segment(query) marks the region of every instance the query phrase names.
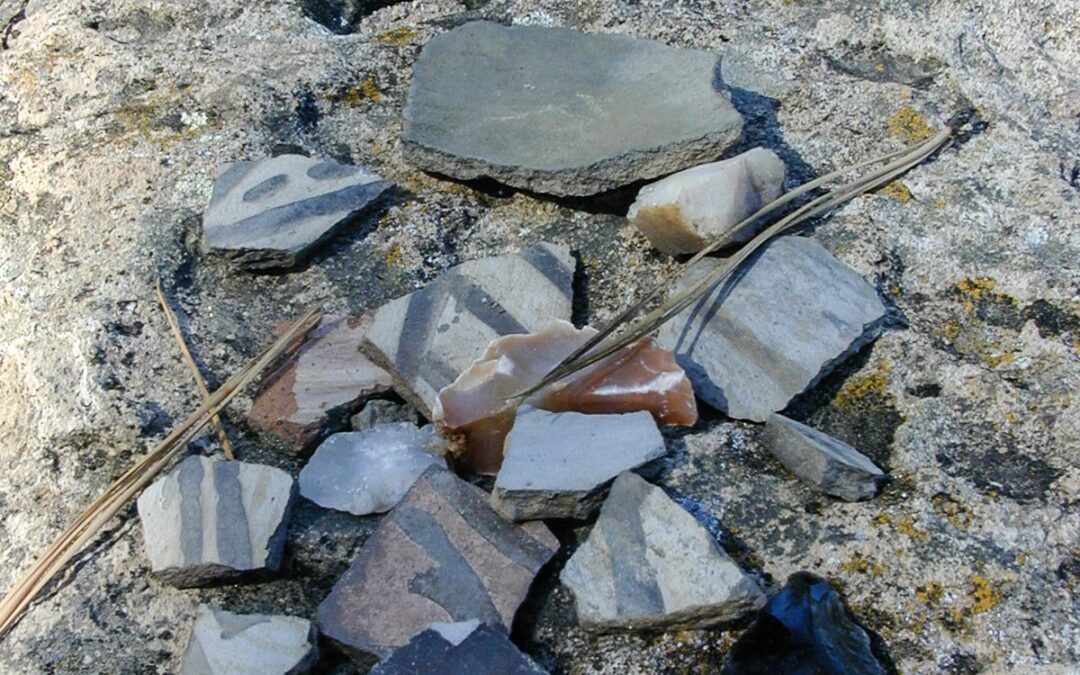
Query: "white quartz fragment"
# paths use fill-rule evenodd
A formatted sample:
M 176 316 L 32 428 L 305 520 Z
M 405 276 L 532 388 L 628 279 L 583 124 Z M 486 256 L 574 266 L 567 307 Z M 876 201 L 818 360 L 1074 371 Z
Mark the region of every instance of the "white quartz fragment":
M 387 511 L 397 504 L 420 474 L 433 464 L 445 465 L 441 457 L 446 451 L 446 445 L 430 425 L 420 428 L 408 423 L 379 424 L 361 432 L 345 432 L 332 435 L 320 445 L 299 476 L 300 494 L 323 507 L 363 515 Z

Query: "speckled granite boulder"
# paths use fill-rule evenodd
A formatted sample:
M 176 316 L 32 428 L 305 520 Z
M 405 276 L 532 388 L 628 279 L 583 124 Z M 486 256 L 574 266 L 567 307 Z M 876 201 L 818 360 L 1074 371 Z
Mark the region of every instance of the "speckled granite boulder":
M 669 47 L 661 43 L 613 34 L 587 34 L 568 29 L 472 22 L 430 40 L 414 67 L 402 140 L 408 159 L 422 168 L 463 179 L 487 176 L 516 187 L 559 195 L 589 195 L 669 173 L 713 159 L 740 137 L 743 121 L 725 93 L 714 88 L 718 59 L 715 53 Z
M 318 660 L 317 631 L 310 621 L 298 617 L 237 614 L 200 605 L 180 670 L 181 675 L 301 675 L 309 672 Z
M 235 461 L 220 461 L 201 456 L 188 456 L 170 473 L 151 484 L 140 496 L 137 502 L 146 548 L 152 572 L 166 582 L 179 587 L 194 586 L 251 573 L 276 571 L 280 564 L 284 546 L 288 513 L 294 496 L 293 479 L 286 472 L 272 467 Z

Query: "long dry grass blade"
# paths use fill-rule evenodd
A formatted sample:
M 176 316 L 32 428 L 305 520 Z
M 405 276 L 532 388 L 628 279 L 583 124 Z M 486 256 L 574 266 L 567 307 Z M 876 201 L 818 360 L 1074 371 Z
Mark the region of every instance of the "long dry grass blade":
M 125 504 L 144 488 L 233 397 L 280 357 L 295 342 L 309 331 L 321 319 L 321 312 L 313 308 L 240 371 L 236 373 L 140 461 L 119 478 L 72 523 L 36 561 L 0 602 L 0 638 L 5 636 L 41 591 Z
M 182 359 L 195 379 L 197 387 L 204 401 L 209 401 L 210 393 L 199 369 L 187 345 L 175 314 L 164 295 L 161 283 L 159 278 L 155 287 L 157 298 L 181 353 Z M 215 413 L 211 419 L 211 425 L 218 437 L 224 454 L 229 461 L 235 459 L 234 452 L 219 415 Z
M 730 243 L 730 237 L 723 237 L 709 244 L 681 267 L 679 273 L 650 289 L 641 300 L 625 310 L 596 335 L 567 357 L 538 383 L 513 397 L 512 401 L 520 402 L 535 392 L 585 368 L 649 334 L 694 302 L 732 272 L 759 248 L 771 239 L 798 224 L 827 212 L 861 194 L 886 184 L 929 157 L 947 142 L 953 133 L 951 128 L 946 127 L 927 140 L 894 153 L 862 162 L 854 166 L 827 175 L 803 185 L 767 205 L 737 225 L 734 231 L 757 220 L 802 195 L 855 169 L 882 162 L 889 162 L 885 166 L 810 201 L 764 230 L 741 248 L 714 271 L 675 297 L 671 298 L 625 330 L 617 337 L 611 337 L 627 324 L 644 307 L 662 293 L 695 263 L 706 255 Z

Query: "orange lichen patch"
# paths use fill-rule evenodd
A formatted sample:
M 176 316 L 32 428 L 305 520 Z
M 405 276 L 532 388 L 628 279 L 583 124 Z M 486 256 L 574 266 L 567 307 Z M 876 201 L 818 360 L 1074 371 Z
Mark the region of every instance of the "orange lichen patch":
M 513 423 L 516 410 L 509 399 L 538 382 L 562 360 L 597 332 L 592 328 L 576 329 L 566 321 L 556 321 L 533 334 L 504 336 L 491 342 L 483 355 L 438 395 L 433 412 L 433 421 L 443 434 L 451 437 L 454 453 L 480 473 L 496 472 L 501 464 L 503 442 Z M 644 339 L 581 371 L 536 393 L 526 403 L 550 411 L 574 411 L 586 413 L 617 413 L 649 411 L 660 424 L 693 425 L 697 418 L 696 403 L 690 382 L 669 351 L 661 349 L 650 339 Z
M 931 606 L 935 605 L 940 601 L 944 594 L 944 589 L 942 584 L 935 581 L 931 581 L 924 585 L 917 588 L 915 596 L 918 601 L 926 605 Z
M 916 541 L 925 541 L 930 537 L 928 532 L 917 528 L 913 517 L 909 515 L 901 515 L 894 517 L 884 512 L 877 515 L 872 521 L 875 525 L 882 526 L 888 525 L 892 527 L 897 531 Z
M 888 360 L 879 361 L 874 371 L 866 375 L 848 380 L 836 395 L 832 402 L 835 407 L 844 410 L 858 408 L 860 403 L 870 396 L 888 396 L 889 375 L 892 370 L 892 365 Z
M 416 30 L 406 27 L 399 27 L 381 32 L 376 37 L 376 41 L 384 45 L 398 47 L 404 46 L 417 37 L 418 33 Z
M 903 106 L 887 119 L 887 128 L 892 135 L 910 144 L 917 143 L 926 139 L 933 135 L 934 131 L 928 124 L 923 116 L 913 108 L 909 106 Z
M 901 203 L 911 202 L 914 198 L 910 190 L 905 184 L 898 180 L 894 180 L 876 191 L 877 193 L 893 199 Z
M 881 562 L 872 562 L 858 553 L 849 560 L 840 563 L 840 571 L 847 573 L 855 573 L 877 575 L 883 574 L 885 567 Z
M 976 614 L 986 612 L 997 606 L 1002 601 L 1002 595 L 1000 589 L 994 587 L 989 580 L 980 575 L 975 575 L 970 581 L 972 587 L 968 594 L 973 602 L 971 609 L 971 614 Z
M 381 101 L 383 97 L 381 92 L 378 90 L 373 77 L 369 76 L 364 79 L 360 86 L 360 90 L 364 97 L 371 101 L 376 103 Z

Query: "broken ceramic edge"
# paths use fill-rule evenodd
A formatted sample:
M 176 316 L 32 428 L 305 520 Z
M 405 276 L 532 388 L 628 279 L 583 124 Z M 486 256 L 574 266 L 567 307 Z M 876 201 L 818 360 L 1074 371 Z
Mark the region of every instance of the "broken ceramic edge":
M 479 473 L 495 473 L 501 464 L 505 437 L 513 426 L 515 414 L 512 398 L 537 383 L 565 358 L 598 332 L 589 326 L 578 329 L 567 321 L 553 321 L 534 333 L 506 336 L 493 340 L 481 355 L 454 382 L 440 390 L 433 411 L 433 420 L 442 433 L 450 438 L 452 453 Z M 615 414 L 645 411 L 651 413 L 658 424 L 693 425 L 697 419 L 697 406 L 691 382 L 670 351 L 661 348 L 650 338 L 645 338 L 576 373 L 528 397 L 527 405 L 554 412 L 572 411 L 596 414 Z
M 224 257 L 245 270 L 264 270 L 296 267 L 307 259 L 318 246 L 377 205 L 383 195 L 393 184 L 359 167 L 295 155 L 282 155 L 260 160 L 235 162 L 220 167 L 210 201 L 203 215 L 203 247 L 207 252 Z
M 491 505 L 502 515 L 514 521 L 549 519 L 588 519 L 596 513 L 615 478 L 623 472 L 636 469 L 663 456 L 668 451 L 654 418 L 646 411 L 616 414 L 586 414 L 575 412 L 551 412 L 524 405 L 517 414 L 513 428 L 506 437 L 504 459 L 491 494 Z
M 299 450 L 309 448 L 325 434 L 344 427 L 350 414 L 372 397 L 390 392 L 393 383 L 390 375 L 357 350 L 371 320 L 369 313 L 356 317 L 326 315 L 305 336 L 303 341 L 264 378 L 247 416 L 248 425 L 259 433 L 269 435 Z M 287 329 L 288 323 L 278 326 L 277 334 Z
M 877 495 L 890 477 L 863 454 L 850 445 L 806 425 L 779 414 L 772 414 L 765 423 L 763 439 L 765 446 L 777 459 L 803 482 L 818 489 L 826 494 L 849 501 L 860 501 L 870 499 Z
M 373 320 L 361 346 L 364 353 L 393 377 L 395 391 L 428 419 L 432 419 L 432 410 L 439 390 L 453 382 L 476 358 L 491 340 L 505 335 L 534 332 L 553 320 L 570 318 L 576 262 L 566 245 L 539 242 L 517 253 L 471 260 L 451 268 L 421 289 L 387 302 L 373 313 Z
M 199 606 L 189 640 L 182 658 L 180 675 L 302 675 L 311 671 L 318 660 L 317 628 L 310 620 L 292 616 L 232 613 L 203 604 Z
M 750 223 L 736 230 L 736 225 L 782 194 L 785 171 L 784 163 L 772 152 L 763 148 L 755 148 L 729 159 L 697 166 L 674 174 L 641 188 L 626 217 L 636 228 L 648 237 L 654 247 L 667 255 L 697 253 L 708 243 L 727 236 L 732 244 L 748 241 L 764 223 L 758 222 Z

